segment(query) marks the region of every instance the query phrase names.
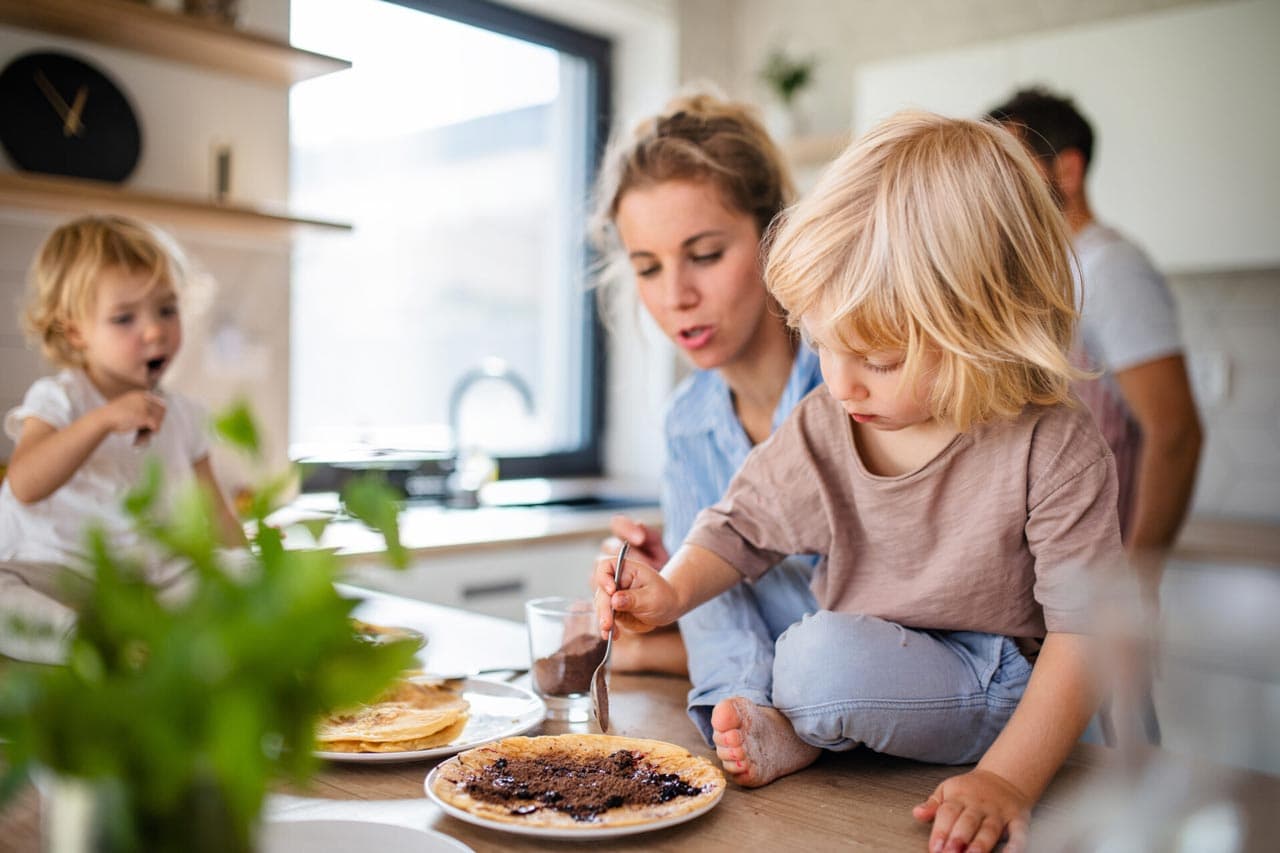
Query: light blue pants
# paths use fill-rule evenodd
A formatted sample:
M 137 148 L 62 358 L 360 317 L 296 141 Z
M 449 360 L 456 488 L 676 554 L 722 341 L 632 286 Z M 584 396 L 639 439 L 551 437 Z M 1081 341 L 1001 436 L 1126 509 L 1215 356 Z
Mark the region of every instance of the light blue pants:
M 680 631 L 686 647 L 692 688 L 688 697 L 688 713 L 709 744 L 712 736 L 711 712 L 715 704 L 730 697 L 741 696 L 756 704 L 772 706 L 772 693 L 775 643 L 782 634 L 805 615 L 816 612 L 818 607 L 810 588 L 812 576 L 811 560 L 792 556 L 778 564 L 754 584 L 743 582 L 691 611 L 679 620 Z
M 976 762 L 1001 732 L 1018 703 L 1030 677 L 1031 666 L 1012 639 L 995 634 L 913 630 L 872 616 L 821 611 L 796 623 L 779 638 L 775 649 L 773 705 L 790 720 L 801 740 L 824 749 L 842 751 L 864 744 L 874 751 L 932 763 L 961 764 Z
M 779 627 L 786 607 L 801 604 L 795 571 L 777 581 L 779 588 L 743 584 L 695 611 L 680 622 L 688 650 L 693 687 L 689 699 L 690 717 L 711 743 L 710 711 L 716 702 L 735 695 L 776 708 L 789 718 L 800 738 L 817 747 L 841 752 L 863 744 L 876 751 L 928 762 L 958 764 L 976 762 L 1004 727 L 1016 707 L 1032 671 L 1013 639 L 976 632 L 917 631 L 871 616 L 818 611 L 811 595 L 787 625 Z M 717 618 L 722 618 L 719 638 L 709 637 Z M 774 569 L 764 577 L 771 578 L 786 565 Z

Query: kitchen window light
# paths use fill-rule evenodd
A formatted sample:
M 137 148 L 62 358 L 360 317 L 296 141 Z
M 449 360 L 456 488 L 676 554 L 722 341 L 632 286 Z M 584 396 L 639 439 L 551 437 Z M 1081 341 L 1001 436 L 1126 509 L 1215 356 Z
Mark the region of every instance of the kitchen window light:
M 290 100 L 291 202 L 298 207 L 354 222 L 350 235 L 303 234 L 295 242 L 291 316 L 290 457 L 312 460 L 434 458 L 454 450 L 448 410 L 451 391 L 462 377 L 492 358 L 503 359 L 533 392 L 533 413 L 509 383 L 480 382 L 468 391 L 458 416 L 459 439 L 497 457 L 501 477 L 598 475 L 604 367 L 601 335 L 587 278 L 586 206 L 609 111 L 609 42 L 497 4 L 469 0 L 292 0 L 291 39 L 296 47 L 350 58 L 353 68 L 295 85 Z

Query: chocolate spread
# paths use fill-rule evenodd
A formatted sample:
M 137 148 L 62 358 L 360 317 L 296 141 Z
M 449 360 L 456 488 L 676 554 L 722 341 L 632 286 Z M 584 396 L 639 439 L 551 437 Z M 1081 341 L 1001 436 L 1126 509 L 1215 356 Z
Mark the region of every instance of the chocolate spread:
M 498 759 L 480 770 L 472 772 L 465 781 L 466 789 L 473 797 L 484 801 L 509 805 L 512 814 L 525 815 L 545 808 L 567 813 L 576 821 L 593 821 L 601 812 L 624 805 L 650 805 L 666 802 L 681 796 L 696 796 L 702 789 L 691 786 L 676 774 L 661 773 L 629 751 L 620 750 L 606 757 L 586 759 L 555 756 L 533 759 Z
M 603 658 L 605 641 L 588 634 L 582 634 L 569 640 L 552 655 L 534 661 L 533 674 L 539 689 L 543 694 L 554 696 L 564 696 L 589 693 L 593 673 Z

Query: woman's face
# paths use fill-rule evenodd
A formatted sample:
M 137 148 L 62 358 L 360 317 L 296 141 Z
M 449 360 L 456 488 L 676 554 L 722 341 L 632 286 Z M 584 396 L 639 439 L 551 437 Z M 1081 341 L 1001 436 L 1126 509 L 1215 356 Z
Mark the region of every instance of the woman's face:
M 760 233 L 751 214 L 730 209 L 712 184 L 704 181 L 671 181 L 627 191 L 618 205 L 616 227 L 634 270 L 642 302 L 662 330 L 701 369 L 720 369 L 747 355 L 763 324 L 781 321 L 771 315 L 771 305 L 763 282 L 758 257 Z

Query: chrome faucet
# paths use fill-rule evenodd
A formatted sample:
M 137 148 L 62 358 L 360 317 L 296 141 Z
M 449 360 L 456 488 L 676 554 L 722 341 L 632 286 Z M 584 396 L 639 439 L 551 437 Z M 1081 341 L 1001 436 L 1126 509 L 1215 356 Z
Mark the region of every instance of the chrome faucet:
M 496 357 L 486 357 L 479 365 L 467 371 L 456 381 L 451 389 L 448 406 L 448 418 L 454 470 L 450 476 L 449 501 L 453 505 L 474 507 L 478 505 L 478 492 L 487 477 L 468 477 L 466 471 L 468 459 L 464 458 L 464 449 L 460 437 L 460 423 L 461 405 L 466 395 L 475 384 L 488 380 L 500 381 L 515 389 L 522 398 L 527 413 L 532 415 L 535 409 L 532 391 L 526 381 L 503 360 Z

